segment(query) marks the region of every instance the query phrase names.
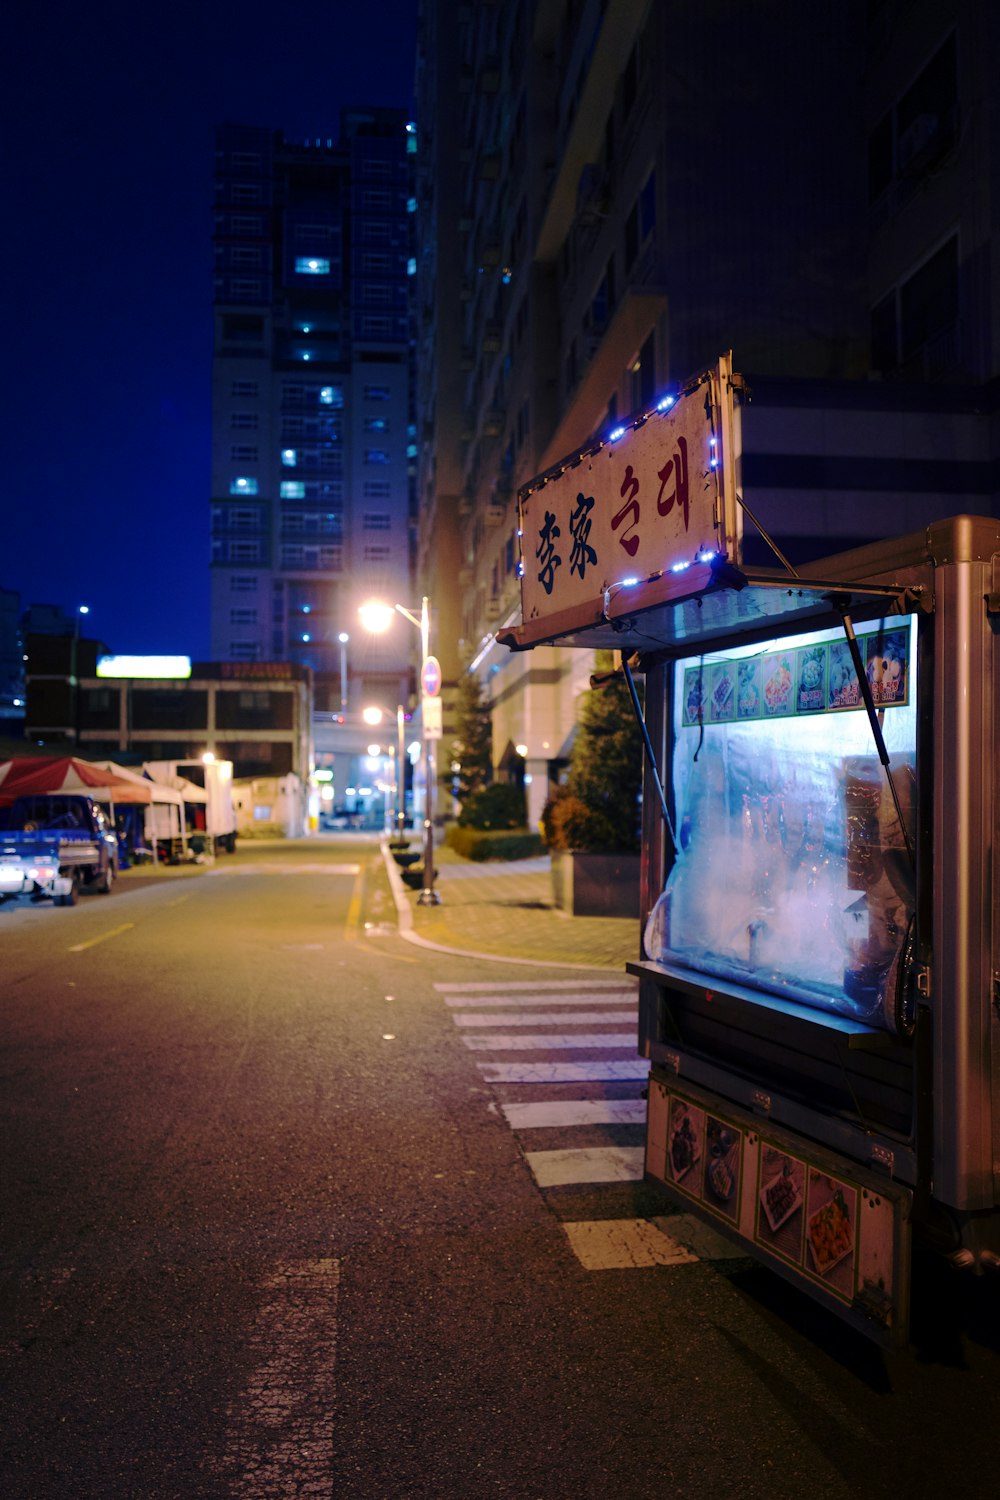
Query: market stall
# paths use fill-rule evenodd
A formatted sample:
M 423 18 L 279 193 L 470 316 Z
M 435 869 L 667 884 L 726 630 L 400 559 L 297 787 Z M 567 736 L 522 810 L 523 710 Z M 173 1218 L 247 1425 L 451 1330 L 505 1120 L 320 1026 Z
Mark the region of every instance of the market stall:
M 774 569 L 742 567 L 738 382 L 725 360 L 670 402 L 624 426 L 621 439 L 574 456 L 521 491 L 523 623 L 504 640 L 516 650 L 547 642 L 616 647 L 638 711 L 634 675 L 644 675 L 643 946 L 629 970 L 640 978 L 639 1050 L 651 1061 L 645 1171 L 674 1198 L 876 1340 L 901 1343 L 908 1332 L 911 1234 L 974 1273 L 1000 1270 L 1000 1051 L 994 975 L 1000 971 L 1000 924 L 991 895 L 997 884 L 1000 525 L 965 516 L 795 570 L 776 551 Z

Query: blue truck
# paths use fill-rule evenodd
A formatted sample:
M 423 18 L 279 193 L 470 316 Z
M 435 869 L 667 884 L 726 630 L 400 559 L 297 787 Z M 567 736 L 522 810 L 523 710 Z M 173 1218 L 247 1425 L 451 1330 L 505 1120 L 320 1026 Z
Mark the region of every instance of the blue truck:
M 24 896 L 36 900 L 51 898 L 56 905 L 74 905 L 82 885 L 106 894 L 111 893 L 118 870 L 118 848 L 114 829 L 100 805 L 83 794 L 53 793 L 21 795 L 7 809 L 0 809 L 0 901 Z

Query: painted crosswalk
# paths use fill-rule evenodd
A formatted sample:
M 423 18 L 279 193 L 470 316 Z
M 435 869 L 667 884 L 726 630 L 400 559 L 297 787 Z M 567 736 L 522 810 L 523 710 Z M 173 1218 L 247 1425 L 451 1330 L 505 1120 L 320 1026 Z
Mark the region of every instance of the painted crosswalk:
M 585 1270 L 602 1270 L 689 1264 L 699 1257 L 675 1239 L 661 1223 L 635 1217 L 632 1194 L 644 1175 L 645 1084 L 650 1064 L 637 1053 L 637 988 L 619 978 L 582 978 L 573 980 L 445 983 L 436 985 L 465 1047 L 474 1055 L 481 1078 L 495 1090 L 499 1110 L 516 1137 L 533 1178 L 557 1214 L 571 1250 Z M 590 1207 L 596 1190 L 606 1218 L 573 1219 L 572 1208 L 584 1193 Z

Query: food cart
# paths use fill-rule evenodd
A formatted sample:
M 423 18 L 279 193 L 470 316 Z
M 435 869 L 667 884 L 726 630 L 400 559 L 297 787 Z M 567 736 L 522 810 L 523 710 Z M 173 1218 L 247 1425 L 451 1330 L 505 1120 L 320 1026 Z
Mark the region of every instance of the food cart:
M 644 675 L 643 950 L 627 968 L 640 979 L 639 1051 L 650 1061 L 645 1170 L 682 1209 L 698 1215 L 877 1341 L 898 1344 L 908 1337 L 911 1238 L 918 1237 L 970 1273 L 1000 1270 L 1000 951 L 998 811 L 1000 524 L 966 515 L 794 570 L 776 549 L 773 569 L 742 566 L 742 526 L 756 524 L 739 497 L 740 383 L 726 358 L 682 391 L 521 490 L 523 622 L 504 641 L 516 650 L 551 642 L 617 648 L 639 712 L 634 675 Z

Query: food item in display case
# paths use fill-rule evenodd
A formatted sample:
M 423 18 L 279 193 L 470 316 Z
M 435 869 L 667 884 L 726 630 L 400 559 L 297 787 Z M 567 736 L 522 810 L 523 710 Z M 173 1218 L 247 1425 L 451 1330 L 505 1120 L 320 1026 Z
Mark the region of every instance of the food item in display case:
M 783 1170 L 769 1181 L 761 1191 L 760 1198 L 769 1226 L 774 1233 L 798 1210 L 802 1201 L 802 1191 L 800 1185 Z
M 846 643 L 835 642 L 830 645 L 829 658 L 828 705 L 832 708 L 856 708 L 862 703 L 861 693 L 849 648 Z
M 769 715 L 786 714 L 791 712 L 791 704 L 793 681 L 791 657 L 787 653 L 764 658 L 763 683 L 765 713 Z
M 685 701 L 684 705 L 685 721 L 690 724 L 698 724 L 702 722 L 703 710 L 703 672 L 699 669 L 685 674 Z
M 691 1124 L 689 1116 L 685 1112 L 672 1137 L 670 1152 L 675 1180 L 680 1180 L 695 1164 L 699 1157 L 698 1141 Z
M 716 1197 L 723 1201 L 727 1200 L 731 1197 L 734 1187 L 734 1181 L 733 1176 L 725 1160 L 721 1158 L 714 1161 L 709 1169 L 708 1175 L 711 1188 Z
M 755 718 L 759 715 L 761 706 L 760 687 L 760 663 L 758 659 L 739 661 L 737 684 L 737 715 L 741 718 Z
M 731 664 L 721 664 L 715 668 L 715 680 L 711 697 L 711 710 L 713 719 L 719 720 L 731 718 L 734 697 L 733 672 Z
M 823 1276 L 848 1254 L 853 1248 L 850 1217 L 842 1197 L 838 1194 L 814 1213 L 810 1218 L 807 1229 L 807 1239 L 816 1270 Z

